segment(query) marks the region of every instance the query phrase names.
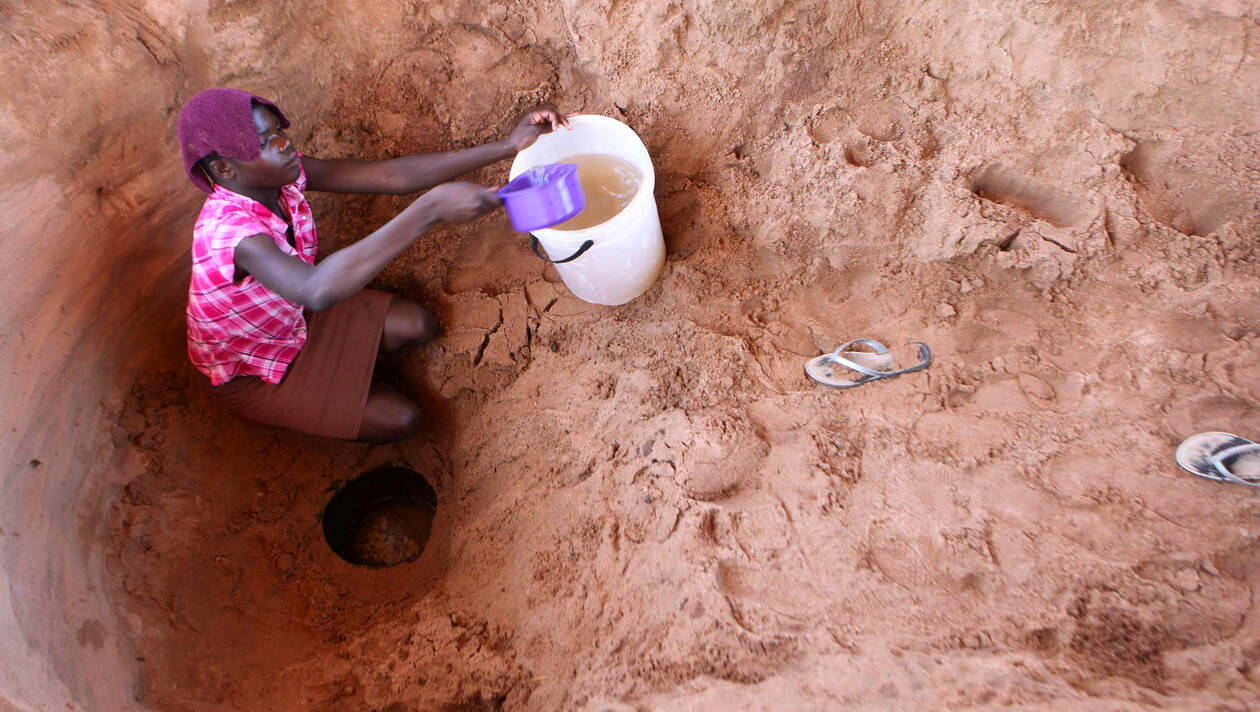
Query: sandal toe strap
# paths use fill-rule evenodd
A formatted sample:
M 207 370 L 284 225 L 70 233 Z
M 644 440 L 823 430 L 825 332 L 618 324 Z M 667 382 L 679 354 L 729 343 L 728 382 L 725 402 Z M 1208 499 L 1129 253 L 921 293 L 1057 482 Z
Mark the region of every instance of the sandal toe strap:
M 1260 453 L 1260 444 L 1248 443 L 1228 448 L 1214 454 L 1210 458 L 1210 462 L 1223 479 L 1231 482 L 1253 486 L 1260 486 L 1260 479 L 1244 479 L 1231 472 L 1225 463 L 1241 455 L 1251 452 Z

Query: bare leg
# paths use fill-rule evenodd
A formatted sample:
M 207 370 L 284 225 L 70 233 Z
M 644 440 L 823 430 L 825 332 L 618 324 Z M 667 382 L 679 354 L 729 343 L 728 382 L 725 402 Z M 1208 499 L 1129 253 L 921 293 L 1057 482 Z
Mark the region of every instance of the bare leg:
M 409 345 L 427 342 L 437 333 L 437 320 L 430 310 L 412 301 L 398 297 L 394 297 L 388 309 L 384 325 L 380 349 L 388 354 Z
M 421 424 L 420 410 L 415 403 L 389 385 L 378 381 L 372 383 L 357 439 L 361 441 L 383 443 L 407 439 L 417 433 Z M 384 353 L 391 353 L 407 346 L 426 342 L 434 336 L 437 330 L 437 321 L 430 310 L 410 300 L 394 296 L 388 308 L 383 328 L 380 350 Z
M 375 381 L 371 387 L 357 439 L 361 441 L 377 443 L 395 442 L 409 438 L 418 432 L 421 424 L 420 410 L 416 404 L 388 385 Z

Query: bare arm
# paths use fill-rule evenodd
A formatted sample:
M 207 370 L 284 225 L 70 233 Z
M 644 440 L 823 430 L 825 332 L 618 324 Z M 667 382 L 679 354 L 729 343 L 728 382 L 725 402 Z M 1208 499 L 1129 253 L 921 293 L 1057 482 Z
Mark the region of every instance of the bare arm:
M 510 157 L 516 152 L 504 142 L 494 142 L 473 148 L 445 152 L 413 155 L 378 161 L 351 159 L 325 160 L 303 155 L 302 162 L 307 175 L 307 188 L 311 190 L 337 192 L 405 194 L 420 191 L 451 180 L 468 172 Z
M 511 157 L 536 141 L 539 136 L 562 126 L 568 127 L 567 118 L 547 106 L 527 113 L 507 138 L 468 149 L 435 153 L 419 154 L 377 161 L 352 159 L 322 159 L 304 155 L 302 161 L 307 177 L 307 189 L 312 190 L 338 192 L 405 194 L 420 191 L 454 179 L 468 172 Z
M 501 203 L 494 193 L 482 187 L 466 183 L 450 183 L 438 187 L 422 196 L 392 220 L 360 241 L 333 253 L 314 266 L 281 251 L 269 235 L 256 235 L 242 239 L 234 251 L 235 264 L 280 296 L 316 311 L 331 307 L 358 292 L 422 234 L 438 222 L 465 222 L 493 209 Z

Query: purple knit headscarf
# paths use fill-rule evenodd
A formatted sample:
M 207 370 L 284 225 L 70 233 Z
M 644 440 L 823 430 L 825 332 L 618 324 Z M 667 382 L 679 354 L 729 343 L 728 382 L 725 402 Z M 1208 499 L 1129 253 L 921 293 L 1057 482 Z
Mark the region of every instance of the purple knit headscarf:
M 189 100 L 181 109 L 177 123 L 177 132 L 185 167 L 190 179 L 199 189 L 208 194 L 213 191 L 213 187 L 196 165 L 201 159 L 213 154 L 237 160 L 253 160 L 260 156 L 259 140 L 252 113 L 254 103 L 267 107 L 276 114 L 280 128 L 287 128 L 291 123 L 274 103 L 241 90 L 225 88 L 215 88 L 201 91 Z

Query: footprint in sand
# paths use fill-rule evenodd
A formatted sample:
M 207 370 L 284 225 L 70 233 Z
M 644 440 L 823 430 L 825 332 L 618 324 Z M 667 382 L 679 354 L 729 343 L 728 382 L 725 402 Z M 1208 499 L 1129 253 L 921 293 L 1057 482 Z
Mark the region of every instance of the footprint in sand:
M 1171 407 L 1165 422 L 1168 430 L 1175 440 L 1179 441 L 1196 433 L 1217 430 L 1242 434 L 1250 433 L 1260 435 L 1260 410 L 1245 401 L 1226 396 L 1211 395 L 1176 401 Z
M 1045 409 L 1054 409 L 1058 402 L 1057 393 L 1053 386 L 1045 380 L 1037 376 L 1027 373 L 1020 373 L 1017 378 L 1019 387 L 1029 403 L 1035 407 Z
M 868 141 L 856 141 L 845 147 L 844 151 L 844 155 L 846 162 L 855 167 L 867 167 L 871 165 L 875 162 L 874 153 Z
M 744 489 L 747 483 L 757 475 L 762 461 L 768 452 L 768 445 L 758 435 L 749 420 L 735 415 L 718 412 L 696 414 L 691 419 L 691 437 L 676 472 L 676 482 L 688 497 L 696 500 L 713 502 L 728 499 Z
M 1223 180 L 1210 172 L 1190 169 L 1181 164 L 1188 147 L 1172 142 L 1157 140 L 1143 140 L 1137 142 L 1133 150 L 1123 155 L 1118 163 L 1131 182 L 1143 209 L 1158 222 L 1186 234 L 1211 235 L 1246 213 L 1251 202 L 1244 187 L 1232 180 Z
M 1078 199 L 1066 192 L 1023 176 L 1000 165 L 995 164 L 984 167 L 972 180 L 971 191 L 981 198 L 1020 209 L 1056 227 L 1069 227 L 1084 221 L 1085 215 Z
M 806 620 L 816 615 L 809 603 L 798 594 L 808 588 L 804 583 L 793 579 L 790 573 L 779 571 L 759 570 L 723 561 L 718 568 L 716 581 L 718 590 L 725 598 L 735 621 L 746 630 L 757 635 L 770 635 L 799 632 L 806 627 Z
M 954 342 L 956 352 L 965 356 L 972 362 L 986 362 L 1013 349 L 1015 345 L 1011 337 L 996 328 L 976 322 L 960 323 L 954 328 L 948 338 Z
M 1220 386 L 1235 396 L 1247 398 L 1255 402 L 1260 400 L 1260 345 L 1250 340 L 1231 344 L 1226 348 L 1208 356 L 1206 372 Z
M 1162 316 L 1158 321 L 1157 332 L 1164 340 L 1167 347 L 1186 353 L 1196 354 L 1214 351 L 1229 343 L 1213 318 L 1207 315 L 1191 316 L 1170 314 Z
M 1115 463 L 1100 457 L 1083 454 L 1065 454 L 1052 459 L 1046 469 L 1046 480 L 1052 491 L 1061 496 L 1078 501 L 1088 500 L 1092 493 L 1118 481 L 1116 474 L 1126 471 Z
M 870 104 L 862 105 L 853 118 L 857 129 L 864 135 L 876 141 L 883 142 L 894 141 L 902 135 L 904 130 L 902 125 L 903 121 L 900 112 L 892 102 L 879 102 Z

